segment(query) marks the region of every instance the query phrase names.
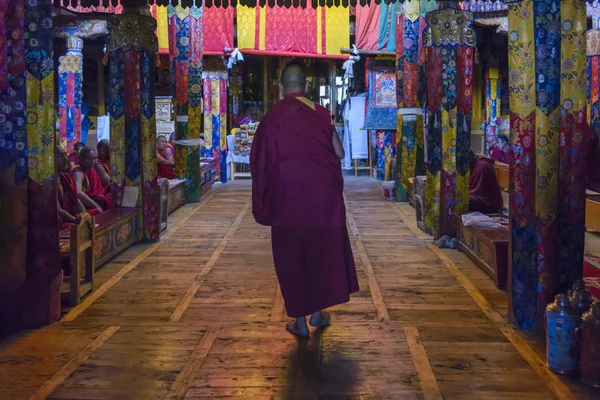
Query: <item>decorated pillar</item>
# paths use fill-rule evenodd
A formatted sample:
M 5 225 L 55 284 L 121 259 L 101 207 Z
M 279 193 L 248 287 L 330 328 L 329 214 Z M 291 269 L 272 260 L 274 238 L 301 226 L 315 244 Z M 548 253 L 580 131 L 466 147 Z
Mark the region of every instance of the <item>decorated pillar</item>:
M 425 81 L 426 53 L 422 43 L 422 34 L 426 24 L 421 9 L 421 0 L 409 0 L 403 4 L 403 13 L 398 16 L 396 48 L 397 60 L 397 82 L 398 118 L 396 138 L 396 196 L 397 201 L 408 201 L 408 180 L 424 173 L 424 129 L 422 107 L 424 103 L 426 82 Z
M 138 186 L 142 198 L 138 197 L 138 203 L 143 207 L 143 236 L 146 241 L 157 241 L 160 235 L 158 209 L 159 196 L 157 187 L 155 102 L 155 77 L 154 56 L 159 47 L 155 33 L 157 23 L 149 14 L 148 9 L 139 9 L 126 9 L 124 14 L 113 16 L 110 22 L 110 33 L 107 46 L 109 65 L 109 83 L 110 87 L 109 106 L 111 135 L 110 139 L 111 149 L 111 178 L 117 185 Z
M 600 29 L 599 25 L 600 13 L 600 8 L 595 8 L 589 7 L 592 12 L 592 29 L 587 32 L 587 81 L 588 119 L 589 125 L 597 136 L 600 135 Z
M 202 17 L 203 13 L 202 7 L 193 6 L 184 8 L 179 6 L 168 6 L 171 73 L 174 91 L 175 125 L 175 136 L 177 140 L 199 140 L 201 131 L 202 105 L 203 37 Z M 186 201 L 190 203 L 200 202 L 199 143 L 190 145 L 177 147 L 176 156 L 176 174 L 182 179 L 186 179 Z
M 21 0 L 0 0 L 0 99 L 3 105 L 0 110 L 0 221 L 3 233 L 0 237 L 0 257 L 3 261 L 0 266 L 0 332 L 5 333 L 23 327 L 32 327 L 50 323 L 60 317 L 60 285 L 61 281 L 57 215 L 56 184 L 54 177 L 55 120 L 54 97 L 54 77 L 52 4 L 50 0 L 27 1 Z
M 486 154 L 489 154 L 490 149 L 490 143 L 498 139 L 498 127 L 500 114 L 501 96 L 501 86 L 499 80 L 499 72 L 498 68 L 489 68 L 486 73 L 485 88 L 486 95 L 485 98 L 485 124 Z
M 472 106 L 472 76 L 476 39 L 472 26 L 474 14 L 453 7 L 451 2 L 438 2 L 437 9 L 427 13 L 425 17 L 427 24 L 424 33 L 424 44 L 428 51 L 427 68 L 428 104 L 427 108 L 428 130 L 427 153 L 428 158 L 425 215 L 425 228 L 436 238 L 446 235 L 455 236 L 454 211 L 463 212 L 468 210 L 469 198 L 468 199 L 470 167 L 470 141 Z
M 219 58 L 215 57 L 211 57 L 207 59 L 204 71 L 202 75 L 204 88 L 204 144 L 203 155 L 206 157 L 211 157 L 216 159 L 216 179 L 224 183 L 227 181 L 227 143 L 226 139 L 227 135 L 227 90 L 228 72 L 225 63 Z
M 70 153 L 74 150 L 74 144 L 83 140 L 82 133 L 82 92 L 83 70 L 83 39 L 91 39 L 108 34 L 107 22 L 102 20 L 83 20 L 72 22 L 63 27 L 56 27 L 55 35 L 66 39 L 67 53 L 59 58 L 58 73 L 59 129 L 60 145 Z
M 586 26 L 585 3 L 575 0 L 525 0 L 512 2 L 509 6 L 509 84 L 511 115 L 511 179 L 510 198 L 511 220 L 511 248 L 512 254 L 509 278 L 509 313 L 511 320 L 527 331 L 542 327 L 545 307 L 557 292 L 565 292 L 575 279 L 581 277 L 583 260 L 587 132 L 585 124 L 586 94 L 585 36 Z

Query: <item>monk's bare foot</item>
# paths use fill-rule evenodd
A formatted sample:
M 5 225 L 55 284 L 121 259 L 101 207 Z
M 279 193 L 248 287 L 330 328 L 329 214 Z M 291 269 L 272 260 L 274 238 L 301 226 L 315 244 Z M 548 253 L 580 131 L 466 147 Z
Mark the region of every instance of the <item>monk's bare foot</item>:
M 331 318 L 329 313 L 324 311 L 320 311 L 320 312 L 313 313 L 311 316 L 310 321 L 311 326 L 318 328 L 325 328 L 329 326 L 331 322 Z
M 301 320 L 297 319 L 296 320 L 287 324 L 286 325 L 286 330 L 295 336 L 299 338 L 308 338 L 309 336 L 309 330 L 306 324 L 306 320 L 304 318 L 304 322 L 303 324 Z

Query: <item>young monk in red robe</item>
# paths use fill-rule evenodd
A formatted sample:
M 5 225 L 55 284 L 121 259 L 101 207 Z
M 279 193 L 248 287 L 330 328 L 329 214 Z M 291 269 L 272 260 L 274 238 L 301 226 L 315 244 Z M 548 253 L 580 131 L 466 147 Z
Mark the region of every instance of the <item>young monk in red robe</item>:
M 175 150 L 172 144 L 168 142 L 166 137 L 161 135 L 157 137 L 156 143 L 157 153 L 157 172 L 158 178 L 175 179 L 177 178 L 174 168 L 175 164 Z
M 93 148 L 86 146 L 80 151 L 80 164 L 75 167 L 71 172 L 71 176 L 75 183 L 77 189 L 78 197 L 83 203 L 87 210 L 94 209 L 100 212 L 111 208 L 110 191 L 110 185 L 105 187 L 102 184 L 94 168 L 96 161 L 96 152 Z
M 85 208 L 78 198 L 75 184 L 69 173 L 69 162 L 65 150 L 61 147 L 57 145 L 55 153 L 55 160 L 59 179 L 57 188 L 58 190 L 58 215 L 60 224 L 62 229 L 74 223 L 79 223 L 82 214 L 86 212 Z
M 78 163 L 79 165 L 79 153 L 82 148 L 85 147 L 85 144 L 81 142 L 76 142 L 74 145 L 74 152 L 69 155 L 68 157 L 68 161 L 69 169 L 70 169 L 74 168 Z
M 477 211 L 486 214 L 502 212 L 503 208 L 503 201 L 500 186 L 495 173 L 494 162 L 487 158 L 478 156 L 471 149 L 470 183 L 469 198 L 469 211 Z
M 110 142 L 105 139 L 98 142 L 97 147 L 97 159 L 94 165 L 94 168 L 101 182 L 102 186 L 106 187 L 111 184 L 110 171 Z
M 293 64 L 287 66 L 282 73 L 282 87 L 285 98 L 274 106 L 263 118 L 255 135 L 251 152 L 252 192 L 253 214 L 257 223 L 272 227 L 272 248 L 275 267 L 288 315 L 296 319 L 285 327 L 291 333 L 299 337 L 306 337 L 310 334 L 305 317 L 310 315 L 310 325 L 321 328 L 329 326 L 330 316 L 323 309 L 349 301 L 349 295 L 359 290 L 353 255 L 346 226 L 346 215 L 343 197 L 343 180 L 340 160 L 345 154 L 339 138 L 336 134 L 328 111 L 304 97 L 306 79 L 301 67 Z

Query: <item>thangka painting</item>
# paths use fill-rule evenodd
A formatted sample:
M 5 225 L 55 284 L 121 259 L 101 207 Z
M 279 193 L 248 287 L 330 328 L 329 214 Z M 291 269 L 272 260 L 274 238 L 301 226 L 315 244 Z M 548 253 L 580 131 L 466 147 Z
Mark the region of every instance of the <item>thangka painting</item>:
M 368 87 L 367 106 L 364 129 L 371 130 L 395 130 L 397 123 L 397 106 L 395 66 L 393 61 L 381 60 L 367 60 L 367 72 Z

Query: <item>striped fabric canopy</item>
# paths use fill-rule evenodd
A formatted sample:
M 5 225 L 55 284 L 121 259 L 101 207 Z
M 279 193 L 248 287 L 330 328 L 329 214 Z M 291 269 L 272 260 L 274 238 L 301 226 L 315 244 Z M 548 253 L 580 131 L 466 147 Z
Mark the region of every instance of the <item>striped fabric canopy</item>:
M 313 8 L 339 6 L 354 6 L 358 5 L 365 6 L 373 3 L 378 4 L 384 3 L 388 4 L 395 3 L 403 3 L 405 0 L 53 0 L 54 5 L 72 8 L 83 7 L 81 8 L 96 7 L 100 8 L 115 7 L 120 5 L 124 7 L 140 7 L 153 4 L 166 6 L 167 5 L 180 5 L 184 7 L 195 5 L 199 7 L 203 5 L 209 6 L 226 7 L 239 5 L 243 5 L 247 7 L 256 7 L 257 3 L 262 7 L 300 7 L 305 8 L 309 6 Z M 476 8 L 485 6 L 480 5 L 483 4 L 503 3 L 505 1 L 499 0 L 474 1 L 464 1 L 473 4 Z M 586 0 L 591 4 L 594 0 Z

